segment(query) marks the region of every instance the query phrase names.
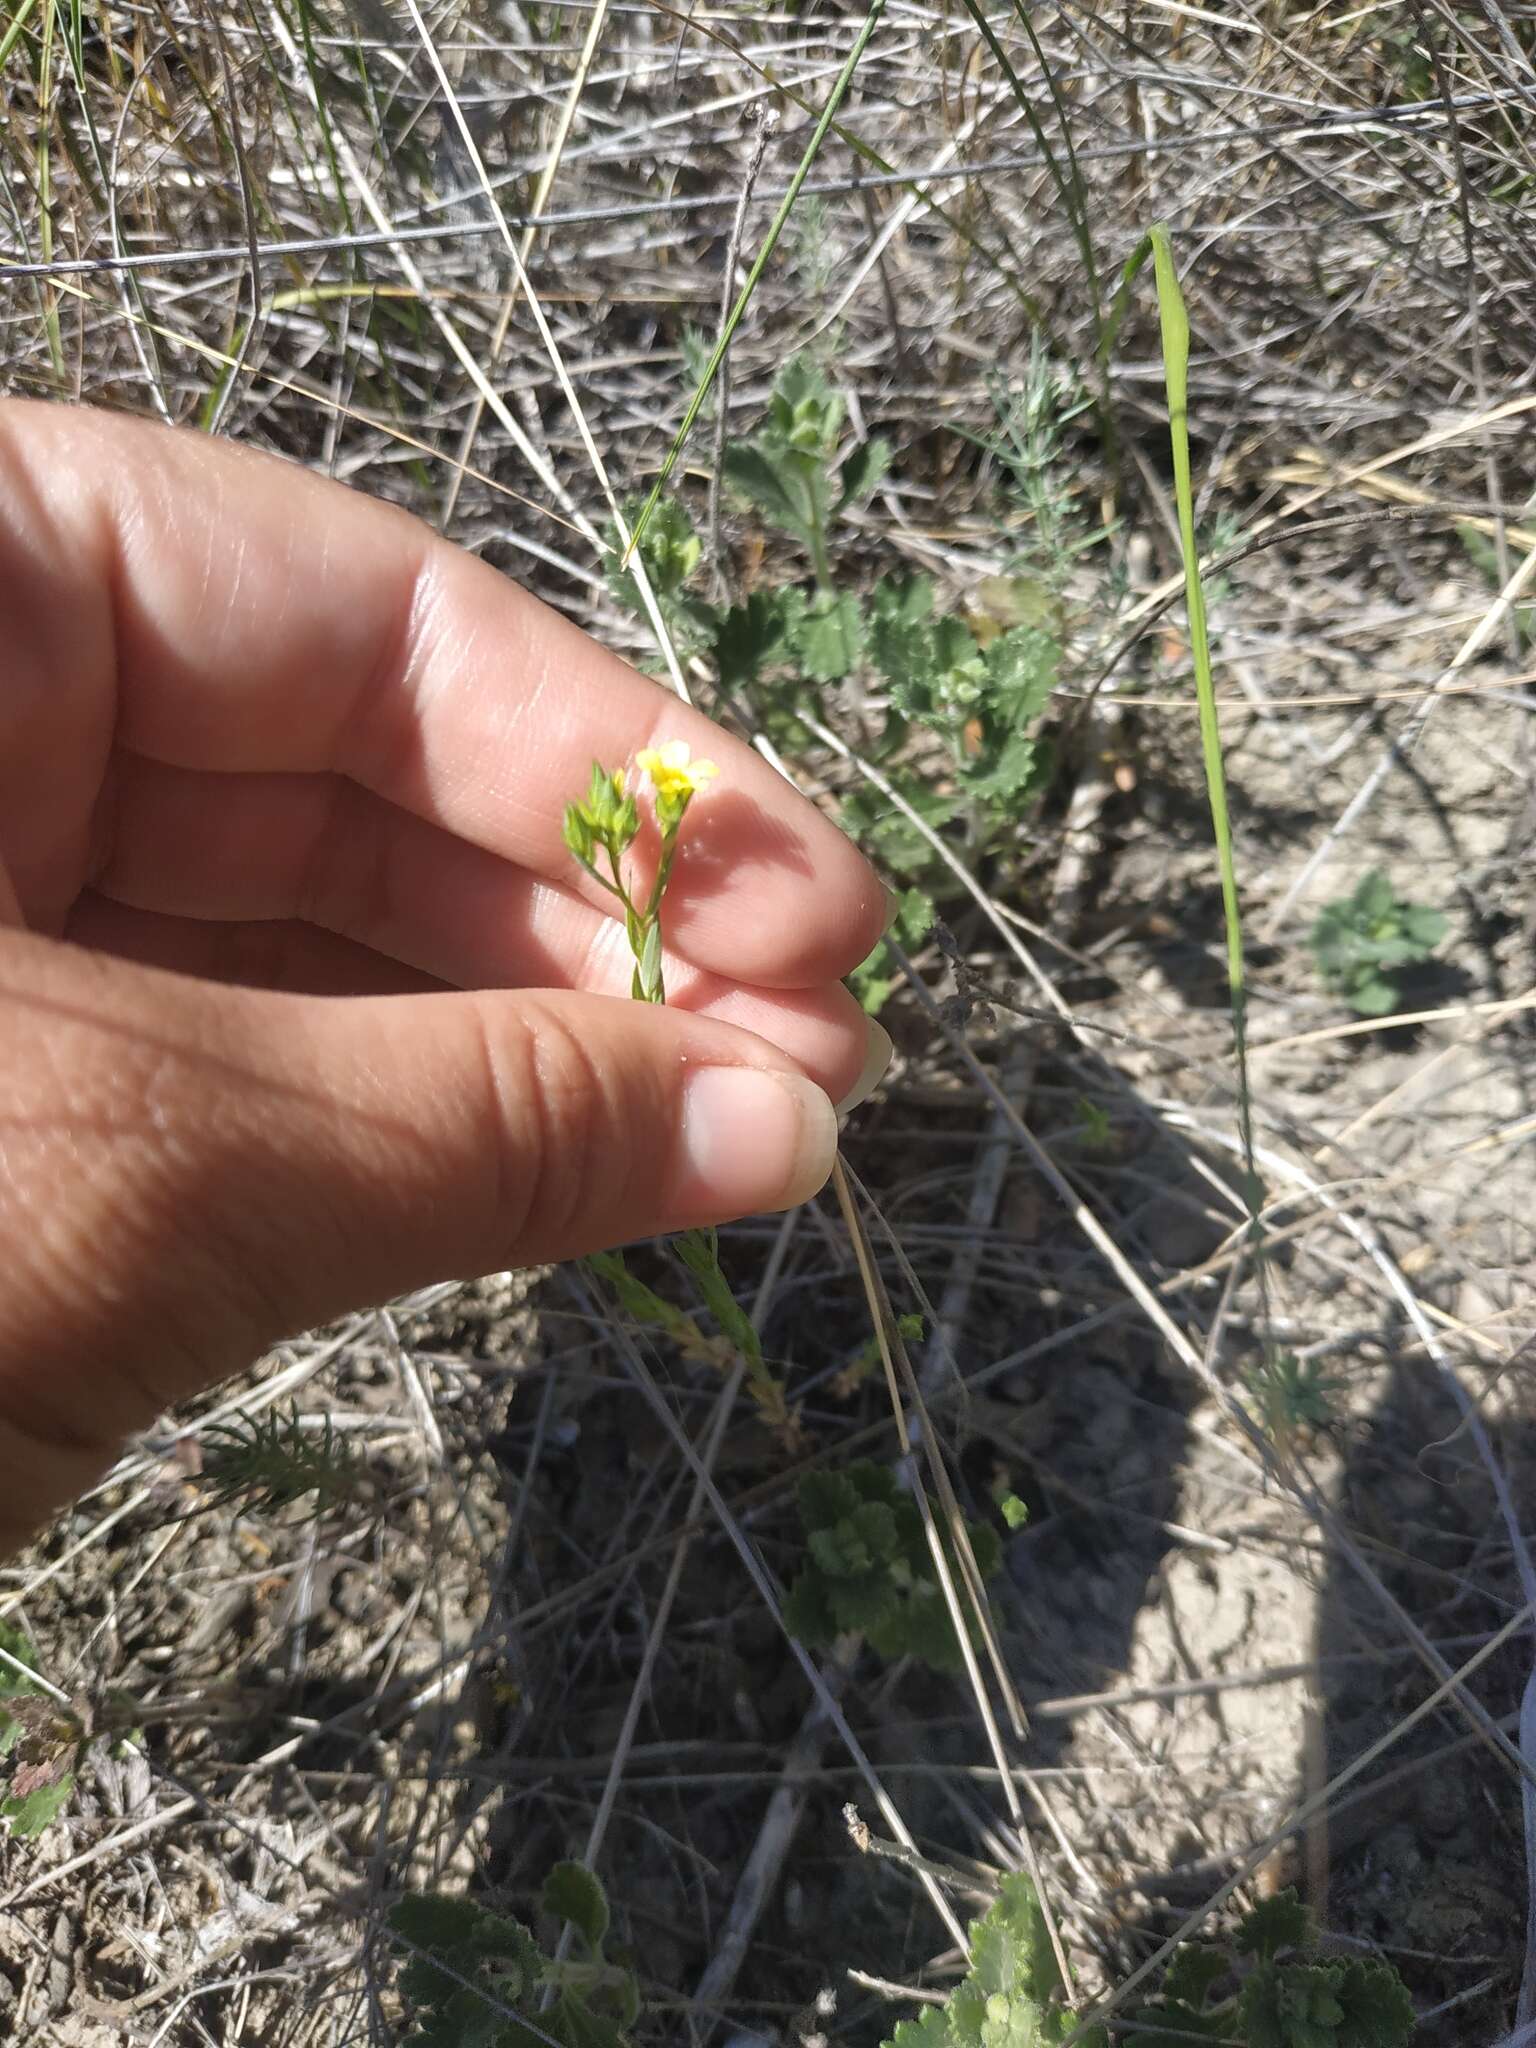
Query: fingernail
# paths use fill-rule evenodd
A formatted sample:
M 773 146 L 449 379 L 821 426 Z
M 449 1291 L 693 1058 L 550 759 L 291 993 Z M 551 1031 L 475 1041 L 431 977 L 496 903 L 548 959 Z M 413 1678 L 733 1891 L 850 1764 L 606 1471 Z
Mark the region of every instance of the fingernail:
M 888 934 L 894 927 L 901 911 L 901 897 L 888 886 L 882 885 L 882 891 L 885 903 L 885 915 L 882 927 L 882 936 Z
M 867 1100 L 884 1077 L 891 1063 L 893 1047 L 889 1033 L 872 1018 L 869 1022 L 867 1048 L 864 1064 L 854 1085 L 836 1105 L 836 1115 L 844 1116 Z
M 683 1147 L 688 1185 L 681 1193 L 686 1207 L 722 1220 L 750 1213 L 786 1209 L 808 1199 L 822 1187 L 831 1172 L 837 1141 L 836 1118 L 825 1092 L 797 1074 L 742 1067 L 704 1067 L 691 1074 L 683 1094 Z

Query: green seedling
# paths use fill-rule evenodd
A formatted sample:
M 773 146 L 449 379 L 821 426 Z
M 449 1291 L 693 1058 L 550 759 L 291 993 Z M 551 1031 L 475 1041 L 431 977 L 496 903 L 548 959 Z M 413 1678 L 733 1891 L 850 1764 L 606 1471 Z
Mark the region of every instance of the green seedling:
M 1401 1000 L 1398 978 L 1401 970 L 1427 959 L 1446 933 L 1447 921 L 1443 913 L 1400 897 L 1385 874 L 1373 869 L 1361 879 L 1351 894 L 1325 906 L 1313 926 L 1310 943 L 1323 981 L 1363 1016 L 1387 1016 L 1398 1007 Z
M 1101 1105 L 1084 1095 L 1077 1097 L 1076 1107 L 1078 1118 L 1076 1134 L 1086 1150 L 1097 1155 L 1107 1155 L 1115 1150 L 1114 1128 L 1109 1114 Z
M 881 1351 L 879 1337 L 872 1335 L 863 1343 L 844 1367 L 830 1382 L 829 1391 L 835 1399 L 850 1399 L 858 1389 L 881 1365 Z M 921 1314 L 903 1313 L 897 1317 L 897 1329 L 902 1339 L 910 1344 L 921 1341 L 924 1334 L 924 1323 Z
M 1058 637 L 1045 627 L 1027 623 L 987 638 L 962 618 L 934 616 L 934 590 L 929 578 L 881 579 L 872 592 L 869 609 L 869 642 L 873 665 L 889 686 L 893 717 L 884 739 L 888 748 L 902 743 L 912 722 L 942 736 L 949 748 L 956 781 L 965 802 L 1009 812 L 1042 781 L 1043 757 L 1033 729 L 1058 680 L 1061 651 Z
M 969 1928 L 970 1970 L 942 2007 L 929 2007 L 918 2019 L 903 2021 L 881 2048 L 1057 2048 L 1072 2037 L 1076 2048 L 1109 2048 L 1109 2037 L 1101 2026 L 1080 2032 L 1077 2016 L 1062 2003 L 1065 1992 L 1043 1911 L 1032 1882 L 1020 1873 L 1003 1880 L 997 1903 Z
M 734 495 L 754 508 L 766 523 L 801 544 L 811 556 L 818 592 L 832 593 L 834 586 L 827 545 L 831 521 L 872 494 L 889 466 L 890 448 L 882 439 L 870 440 L 854 448 L 839 467 L 836 457 L 845 407 L 820 370 L 804 357 L 787 362 L 773 386 L 766 417 L 753 437 L 728 443 L 724 452 L 723 478 Z
M 798 1507 L 806 1539 L 806 1556 L 784 1606 L 789 1630 L 810 1647 L 827 1646 L 844 1633 L 859 1633 L 886 1659 L 912 1654 L 939 1671 L 961 1668 L 961 1648 L 936 1574 L 920 1508 L 888 1467 L 862 1460 L 834 1473 L 808 1473 L 799 1484 Z M 987 1578 L 1000 1563 L 1000 1543 L 992 1528 L 975 1523 L 966 1529 L 979 1572 Z
M 1334 1405 L 1345 1383 L 1327 1372 L 1320 1360 L 1302 1360 L 1288 1352 L 1279 1352 L 1251 1370 L 1247 1380 L 1273 1438 L 1284 1444 L 1301 1428 L 1326 1429 L 1334 1420 Z
M 285 1411 L 274 1408 L 262 1417 L 239 1416 L 233 1422 L 204 1425 L 196 1438 L 202 1461 L 198 1482 L 206 1507 L 238 1502 L 246 1508 L 271 1512 L 313 1495 L 315 1515 L 355 1499 L 367 1489 L 367 1474 L 349 1448 L 336 1436 L 328 1414 L 319 1430 L 304 1428 L 296 1403 Z
M 714 607 L 685 587 L 701 565 L 702 544 L 683 505 L 672 498 L 660 500 L 637 546 L 656 605 L 680 655 L 690 655 L 713 644 L 717 614 Z M 605 580 L 612 596 L 630 612 L 641 615 L 645 612 L 634 571 L 624 566 L 618 528 L 610 525 L 605 536 L 610 550 L 605 558 Z M 633 497 L 624 507 L 626 525 L 632 530 L 640 516 L 643 500 Z
M 545 1912 L 574 1931 L 575 1960 L 554 1960 L 543 1952 L 526 1926 L 475 1901 L 432 1894 L 408 1894 L 390 1912 L 389 1925 L 408 1953 L 398 1983 L 414 2020 L 401 2048 L 565 2048 L 628 2048 L 628 2031 L 641 2007 L 633 1974 L 604 1957 L 610 1910 L 600 1881 L 582 1865 L 565 1861 L 551 1871 L 541 1900 Z
M 30 1675 L 38 1670 L 36 1650 L 21 1628 L 0 1620 L 0 1649 L 6 1653 L 0 1664 L 0 1758 L 9 1758 L 9 1777 L 0 1799 L 0 1817 L 12 1838 L 27 1839 L 40 1835 L 63 1811 L 71 1797 L 86 1741 L 86 1730 L 67 1704 L 54 1698 Z
M 1124 2048 L 1166 2048 L 1170 2041 L 1213 2042 L 1236 2048 L 1402 2048 L 1415 2029 L 1412 1999 L 1394 1967 L 1375 1957 L 1325 1958 L 1318 1953 L 1315 1926 L 1293 1889 L 1271 1896 L 1243 1918 L 1228 1949 L 1190 1944 L 1175 1953 L 1157 2000 L 1137 2013 Z

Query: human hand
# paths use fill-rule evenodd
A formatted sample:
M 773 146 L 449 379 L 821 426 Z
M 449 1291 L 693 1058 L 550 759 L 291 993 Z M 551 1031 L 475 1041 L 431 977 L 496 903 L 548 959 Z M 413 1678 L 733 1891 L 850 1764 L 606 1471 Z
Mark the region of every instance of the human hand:
M 432 1280 L 535 1263 L 805 1199 L 831 1169 L 837 1100 L 878 1056 L 859 1007 L 839 983 L 881 933 L 885 895 L 857 850 L 756 757 L 495 572 L 401 513 L 296 469 L 196 436 L 56 406 L 0 405 L 0 611 L 6 627 L 0 734 L 0 1545 L 14 1544 L 110 1461 L 124 1434 L 291 1332 Z M 715 758 L 722 774 L 693 810 L 667 898 L 667 1008 L 630 1002 L 626 935 L 562 844 L 562 808 L 591 772 L 671 737 Z

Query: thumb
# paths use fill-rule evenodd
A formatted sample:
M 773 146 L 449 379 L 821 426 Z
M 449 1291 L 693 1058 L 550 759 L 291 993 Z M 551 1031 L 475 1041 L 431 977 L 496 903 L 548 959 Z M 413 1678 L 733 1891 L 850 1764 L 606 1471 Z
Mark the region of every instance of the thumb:
M 10 1272 L 0 1295 L 0 1462 L 13 1465 L 16 1438 L 56 1454 L 37 1512 L 83 1485 L 129 1429 L 144 1426 L 161 1407 L 243 1365 L 278 1337 L 433 1280 L 565 1258 L 634 1237 L 791 1205 L 812 1195 L 829 1173 L 837 1135 L 829 1099 L 770 1045 L 731 1025 L 658 1007 L 585 994 L 496 992 L 326 999 L 226 988 L 121 962 L 32 935 L 0 931 L 0 1252 Z

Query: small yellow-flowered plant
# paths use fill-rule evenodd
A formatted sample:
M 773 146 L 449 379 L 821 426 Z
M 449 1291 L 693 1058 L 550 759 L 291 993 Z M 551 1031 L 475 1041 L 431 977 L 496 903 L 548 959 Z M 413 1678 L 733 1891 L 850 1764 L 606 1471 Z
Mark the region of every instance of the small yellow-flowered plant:
M 594 762 L 588 798 L 567 805 L 564 827 L 565 843 L 582 867 L 622 904 L 629 943 L 635 958 L 632 996 L 653 1003 L 665 1002 L 661 962 L 662 940 L 660 913 L 684 816 L 694 796 L 719 774 L 713 762 L 692 759 L 688 742 L 677 740 L 638 752 L 635 766 L 651 784 L 661 845 L 655 878 L 644 905 L 635 902 L 623 872 L 624 857 L 641 829 L 638 805 L 624 770 L 609 771 Z M 596 865 L 599 853 L 605 854 L 610 875 L 602 874 Z
M 631 996 L 652 1003 L 664 1003 L 660 914 L 683 819 L 693 798 L 719 774 L 713 762 L 693 759 L 688 742 L 677 740 L 639 751 L 634 765 L 651 787 L 660 842 L 656 875 L 643 906 L 636 903 L 624 875 L 624 858 L 640 831 L 639 807 L 624 770 L 611 772 L 594 763 L 588 797 L 565 807 L 564 840 L 581 867 L 620 902 L 635 963 Z M 740 1357 L 752 1397 L 764 1419 L 792 1449 L 798 1441 L 798 1416 L 789 1410 L 783 1386 L 765 1361 L 757 1328 L 739 1306 L 721 1268 L 714 1230 L 691 1230 L 672 1240 L 676 1255 L 696 1281 L 720 1331 L 724 1358 Z M 613 1252 L 588 1261 L 638 1319 L 659 1325 L 687 1352 L 703 1344 L 696 1322 L 629 1275 L 621 1255 Z M 605 856 L 609 874 L 598 872 L 598 854 Z
M 692 761 L 690 747 L 686 741 L 669 741 L 657 749 L 642 749 L 636 756 L 636 766 L 650 781 L 659 803 L 683 803 L 702 790 L 719 772 L 715 764 L 707 760 Z

